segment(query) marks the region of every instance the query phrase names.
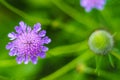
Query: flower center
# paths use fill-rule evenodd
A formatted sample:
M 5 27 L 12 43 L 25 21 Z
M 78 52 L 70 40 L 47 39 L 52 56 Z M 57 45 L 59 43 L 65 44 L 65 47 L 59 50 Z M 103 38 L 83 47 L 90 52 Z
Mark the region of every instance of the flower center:
M 15 42 L 16 44 L 15 45 L 18 51 L 18 53 L 24 54 L 22 53 L 27 54 L 32 54 L 32 55 L 37 53 L 41 50 L 40 49 L 41 44 L 42 46 L 41 39 L 36 33 L 30 32 L 32 33 L 24 33 L 19 36 L 18 39 L 14 40 L 17 42 Z

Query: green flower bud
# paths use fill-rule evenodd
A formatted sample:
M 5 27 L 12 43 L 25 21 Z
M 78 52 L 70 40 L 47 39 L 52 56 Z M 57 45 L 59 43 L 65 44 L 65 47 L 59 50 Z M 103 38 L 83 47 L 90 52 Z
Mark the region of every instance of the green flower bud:
M 98 54 L 105 54 L 112 49 L 113 45 L 114 45 L 113 36 L 109 33 L 106 31 L 102 30 L 98 30 L 94 32 L 93 32 L 89 38 L 89 39 L 88 43 L 91 50 Z

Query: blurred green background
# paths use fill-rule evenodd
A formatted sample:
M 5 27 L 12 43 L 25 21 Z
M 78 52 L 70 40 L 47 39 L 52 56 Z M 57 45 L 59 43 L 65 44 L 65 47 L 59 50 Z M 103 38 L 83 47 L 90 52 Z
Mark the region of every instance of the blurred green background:
M 80 0 L 0 0 L 0 80 L 119 80 L 120 76 L 120 50 L 119 52 L 120 46 L 120 0 L 107 0 L 104 10 L 100 11 L 93 9 L 90 13 L 86 13 L 84 9 L 80 5 Z M 24 22 L 32 27 L 35 23 L 40 22 L 42 25 L 42 29 L 44 29 L 47 31 L 47 35 L 52 39 L 52 42 L 48 45 L 49 49 L 47 53 L 47 57 L 44 59 L 40 59 L 39 57 L 38 63 L 35 65 L 30 62 L 26 66 L 24 63 L 20 64 L 17 64 L 15 58 L 17 57 L 11 57 L 7 54 L 10 52 L 5 49 L 6 44 L 10 41 L 8 37 L 7 36 L 9 32 L 15 31 L 14 28 L 20 21 L 24 21 Z M 97 57 L 99 58 L 99 56 L 96 56 L 88 47 L 87 41 L 89 37 L 92 32 L 101 29 L 109 31 L 114 37 L 115 42 L 114 45 L 114 49 L 108 54 L 114 54 L 112 55 L 105 55 L 102 59 L 101 63 L 99 64 L 98 60 L 94 59 Z M 99 71 L 95 72 L 96 66 L 100 66 Z

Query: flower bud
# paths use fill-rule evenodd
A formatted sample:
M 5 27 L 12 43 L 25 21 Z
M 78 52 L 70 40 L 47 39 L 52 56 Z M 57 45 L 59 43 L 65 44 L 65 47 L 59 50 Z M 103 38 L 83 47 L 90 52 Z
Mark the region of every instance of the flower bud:
M 107 52 L 111 50 L 114 44 L 113 40 L 113 36 L 111 34 L 104 30 L 98 30 L 94 32 L 93 32 L 89 38 L 88 43 L 91 50 L 98 54 L 107 54 Z

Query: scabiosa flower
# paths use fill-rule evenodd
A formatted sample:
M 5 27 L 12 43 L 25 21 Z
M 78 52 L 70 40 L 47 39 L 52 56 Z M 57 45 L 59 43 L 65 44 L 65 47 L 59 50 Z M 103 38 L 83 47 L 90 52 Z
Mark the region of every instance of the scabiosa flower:
M 89 12 L 93 9 L 91 8 L 97 8 L 95 9 L 102 10 L 103 9 L 106 2 L 106 0 L 81 0 L 80 2 L 81 6 L 85 8 L 86 12 Z
M 10 50 L 9 55 L 12 56 L 16 56 L 14 55 L 18 56 L 16 58 L 18 64 L 21 64 L 23 61 L 26 65 L 29 61 L 32 61 L 33 64 L 36 64 L 37 62 L 37 57 L 45 58 L 46 54 L 45 54 L 48 49 L 45 45 L 44 47 L 44 44 L 47 44 L 51 42 L 51 39 L 46 36 L 46 32 L 45 30 L 41 30 L 41 24 L 39 23 L 35 24 L 33 28 L 33 29 L 25 24 L 22 20 L 19 24 L 20 25 L 15 27 L 16 32 L 12 32 L 8 34 L 8 36 L 12 42 L 9 42 L 6 47 L 6 49 Z

